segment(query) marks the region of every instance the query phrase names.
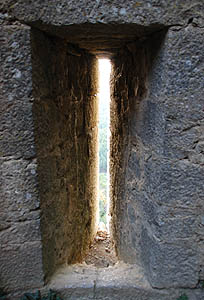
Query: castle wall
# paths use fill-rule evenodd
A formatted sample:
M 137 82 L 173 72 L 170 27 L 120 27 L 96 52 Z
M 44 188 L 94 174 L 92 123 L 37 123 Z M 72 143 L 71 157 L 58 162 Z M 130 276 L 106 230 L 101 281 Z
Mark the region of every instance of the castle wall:
M 5 25 L 1 27 L 0 48 L 1 53 L 0 60 L 1 75 L 0 80 L 0 138 L 0 158 L 1 162 L 0 167 L 0 242 L 0 285 L 8 290 L 17 290 L 29 288 L 35 286 L 41 286 L 43 282 L 42 257 L 42 245 L 40 227 L 40 203 L 38 186 L 37 181 L 37 165 L 34 137 L 34 130 L 32 110 L 33 103 L 32 90 L 31 44 L 30 43 L 30 27 L 19 25 Z
M 141 43 L 129 44 L 113 59 L 114 68 L 112 76 L 112 119 L 111 157 L 110 168 L 111 172 L 112 220 L 113 234 L 116 242 L 119 258 L 131 263 L 138 262 L 142 265 L 152 286 L 159 288 L 178 287 L 195 287 L 199 280 L 203 278 L 203 227 L 202 223 L 203 211 L 204 182 L 203 161 L 203 134 L 204 130 L 203 115 L 203 81 L 199 76 L 203 71 L 203 55 L 202 50 L 203 30 L 190 25 L 184 29 L 173 28 L 165 35 L 152 35 L 150 39 Z
M 183 287 L 195 288 L 204 277 L 204 246 L 203 242 L 204 206 L 204 168 L 203 147 L 204 143 L 203 72 L 204 65 L 203 42 L 204 4 L 201 0 L 173 1 L 88 1 L 35 1 L 31 4 L 24 0 L 15 1 L 10 0 L 0 4 L 0 47 L 1 52 L 0 61 L 0 157 L 1 161 L 0 220 L 0 284 L 8 291 L 24 290 L 41 286 L 62 264 L 80 262 L 95 233 L 97 208 L 97 74 L 96 55 L 110 57 L 113 66 L 111 86 L 111 148 L 110 152 L 112 233 L 119 259 L 131 264 L 139 264 L 152 287 L 160 288 Z
M 44 270 L 46 278 L 53 274 L 58 266 L 82 261 L 87 249 L 96 234 L 97 205 L 97 177 L 98 163 L 97 150 L 98 146 L 97 135 L 98 110 L 97 91 L 97 62 L 94 56 L 87 54 L 80 49 L 74 54 L 69 50 L 70 46 L 63 39 L 50 37 L 37 30 L 32 30 L 32 49 L 33 91 L 34 101 L 33 106 L 34 128 L 38 167 L 38 175 L 41 215 L 41 226 L 43 250 L 43 258 Z

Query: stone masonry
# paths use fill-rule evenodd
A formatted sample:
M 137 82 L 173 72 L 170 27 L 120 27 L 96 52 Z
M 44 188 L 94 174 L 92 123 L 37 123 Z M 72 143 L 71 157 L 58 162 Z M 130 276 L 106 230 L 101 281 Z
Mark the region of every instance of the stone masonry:
M 1 0 L 0 5 L 0 204 L 0 288 L 11 294 L 42 288 L 62 266 L 81 262 L 96 232 L 97 212 L 97 181 L 98 159 L 97 155 L 98 91 L 97 57 L 109 57 L 112 63 L 111 86 L 111 137 L 110 160 L 111 232 L 119 260 L 131 266 L 137 265 L 143 274 L 144 286 L 151 291 L 152 298 L 145 292 L 136 294 L 139 299 L 171 299 L 170 290 L 188 289 L 192 300 L 203 299 L 196 292 L 204 279 L 204 67 L 204 0 L 153 0 L 133 1 L 99 0 L 95 1 L 41 0 L 32 1 L 22 0 Z M 114 282 L 110 292 L 105 285 L 98 289 L 99 297 L 95 293 L 97 289 L 94 278 L 93 292 L 95 296 L 83 296 L 84 292 L 72 299 L 117 299 L 119 285 Z M 134 283 L 130 279 L 129 299 L 134 299 Z M 158 296 L 157 289 L 162 289 L 165 293 Z M 106 271 L 107 278 L 115 277 Z M 125 291 L 121 298 L 126 299 Z M 123 277 L 119 281 L 123 286 Z

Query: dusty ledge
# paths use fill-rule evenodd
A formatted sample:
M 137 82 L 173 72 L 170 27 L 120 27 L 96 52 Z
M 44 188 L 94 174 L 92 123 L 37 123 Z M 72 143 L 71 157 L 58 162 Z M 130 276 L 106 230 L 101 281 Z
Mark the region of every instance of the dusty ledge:
M 49 288 L 59 292 L 59 294 L 65 299 L 119 299 L 158 300 L 176 300 L 181 295 L 185 293 L 189 298 L 189 300 L 202 300 L 204 295 L 204 290 L 200 289 L 196 289 L 192 290 L 188 289 L 165 289 L 161 290 L 157 289 L 152 289 L 145 277 L 140 267 L 136 265 L 129 265 L 119 261 L 115 266 L 106 268 L 98 268 L 94 266 L 83 264 L 79 264 L 63 267 L 56 272 L 48 284 L 43 290 L 45 293 Z

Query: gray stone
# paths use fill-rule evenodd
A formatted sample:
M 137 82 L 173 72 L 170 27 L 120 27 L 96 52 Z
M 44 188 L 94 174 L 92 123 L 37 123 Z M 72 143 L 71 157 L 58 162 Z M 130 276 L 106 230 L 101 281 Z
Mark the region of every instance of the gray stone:
M 199 278 L 199 262 L 196 249 L 188 242 L 182 239 L 177 243 L 161 242 L 156 238 L 147 229 L 143 229 L 141 239 L 142 256 L 145 266 L 146 274 L 148 278 L 150 283 L 153 287 L 160 288 L 182 287 L 184 288 L 189 287 L 194 288 L 197 286 Z
M 39 200 L 36 173 L 37 163 L 35 159 L 35 149 L 33 127 L 31 90 L 32 86 L 31 59 L 30 34 L 30 29 L 26 26 L 12 26 L 3 26 L 0 35 L 1 42 L 0 47 L 1 54 L 0 59 L 1 60 L 0 99 L 1 104 L 0 111 L 0 202 L 1 209 L 0 219 L 0 286 L 7 291 L 29 289 L 35 286 L 42 286 L 44 282 L 43 277 L 41 242 Z
M 97 70 L 96 59 L 81 49 L 79 56 L 70 55 L 69 44 L 57 38 L 51 38 L 37 30 L 33 30 L 31 38 L 32 42 L 33 72 L 33 93 L 35 100 L 33 104 L 33 110 L 35 137 L 38 165 L 37 173 L 39 182 L 39 189 L 41 205 L 41 227 L 43 248 L 44 268 L 46 279 L 54 273 L 57 267 L 66 263 L 74 263 L 82 260 L 96 232 L 96 223 L 98 203 L 95 201 L 97 192 L 97 163 L 98 159 L 96 151 L 97 139 L 97 83 L 94 75 Z
M 30 31 L 28 27 L 19 28 L 15 26 L 6 26 L 2 28 L 0 35 L 0 39 L 4 42 L 0 44 L 1 52 L 1 71 L 2 75 L 0 81 L 1 86 L 0 97 L 1 104 L 0 111 L 0 156 L 11 156 L 29 158 L 35 156 L 33 129 L 32 109 L 31 98 L 32 83 L 31 62 L 31 51 L 29 33 Z
M 204 4 L 202 0 L 169 1 L 107 1 L 43 1 L 9 0 L 0 3 L 0 24 L 2 29 L 0 35 L 0 173 L 0 210 L 0 274 L 1 286 L 15 295 L 27 290 L 41 287 L 61 265 L 82 261 L 96 230 L 97 210 L 97 98 L 98 80 L 96 56 L 108 56 L 112 62 L 111 95 L 111 142 L 110 157 L 111 229 L 119 259 L 132 264 L 126 268 L 91 273 L 91 269 L 85 273 L 88 278 L 83 287 L 84 276 L 79 277 L 68 274 L 67 280 L 73 279 L 73 286 L 56 286 L 66 298 L 75 299 L 135 299 L 172 299 L 178 297 L 185 287 L 185 291 L 192 300 L 202 299 L 200 290 L 195 289 L 204 277 L 204 249 L 203 238 L 204 160 L 203 145 L 204 141 L 203 72 L 203 52 Z M 172 288 L 177 288 L 172 295 Z M 138 276 L 138 268 L 142 271 Z
M 60 269 L 52 278 L 50 282 L 43 291 L 44 292 L 50 288 L 58 291 L 61 296 L 65 299 L 128 299 L 155 300 L 159 299 L 169 300 L 176 299 L 181 295 L 185 293 L 191 300 L 201 300 L 203 295 L 202 289 L 195 289 L 191 291 L 190 289 L 171 289 L 167 290 L 153 289 L 145 279 L 141 268 L 137 265 L 129 265 L 120 262 L 113 267 L 105 268 L 97 268 L 93 266 L 88 266 L 85 264 L 66 267 Z
M 32 289 L 35 287 L 39 287 L 43 286 L 44 281 L 43 277 L 42 266 L 42 256 L 41 241 L 34 242 L 18 243 L 14 241 L 14 243 L 3 247 L 2 243 L 0 249 L 1 253 L 0 260 L 0 279 L 1 287 L 6 291 L 10 291 L 21 290 L 21 293 L 27 289 Z
M 200 0 L 189 1 L 175 3 L 169 0 L 155 1 L 151 1 L 147 0 L 143 1 L 111 1 L 105 0 L 93 2 L 88 2 L 84 0 L 80 0 L 79 2 L 71 1 L 68 2 L 64 0 L 57 3 L 54 0 L 41 2 L 40 0 L 33 2 L 31 6 L 26 0 L 19 0 L 15 3 L 10 0 L 7 5 L 9 11 L 16 17 L 21 20 L 31 23 L 35 23 L 39 22 L 52 25 L 58 26 L 74 24 L 95 23 L 132 23 L 136 23 L 140 25 L 147 26 L 151 24 L 181 25 L 186 25 L 191 18 L 195 18 L 193 22 L 199 25 L 203 25 L 203 2 Z
M 112 101 L 112 132 L 111 173 L 112 177 L 111 181 L 113 205 L 112 209 L 114 238 L 117 244 L 117 249 L 120 259 L 129 262 L 136 260 L 143 261 L 144 268 L 151 284 L 156 287 L 163 288 L 173 286 L 196 286 L 203 263 L 201 258 L 203 251 L 202 246 L 198 247 L 198 241 L 203 239 L 199 216 L 203 209 L 204 189 L 204 171 L 202 162 L 203 122 L 204 115 L 203 106 L 203 81 L 199 76 L 203 71 L 203 29 L 190 25 L 184 29 L 170 29 L 163 41 L 157 43 L 157 47 L 152 54 L 152 43 L 159 40 L 156 35 L 142 45 L 131 46 L 132 50 L 131 54 L 125 50 L 121 51 L 119 56 L 113 58 L 113 89 L 117 91 Z M 122 159 L 115 160 L 116 155 Z
M 1 212 L 0 220 L 9 224 L 13 222 L 19 222 L 31 220 L 33 217 L 32 213 L 34 213 L 38 219 L 39 217 L 39 207 L 38 188 L 36 178 L 36 176 L 31 174 L 30 170 L 36 169 L 36 161 L 31 162 L 22 160 L 11 160 L 1 159 L 0 169 L 1 175 L 0 183 L 1 185 L 1 191 L 0 204 L 2 209 Z

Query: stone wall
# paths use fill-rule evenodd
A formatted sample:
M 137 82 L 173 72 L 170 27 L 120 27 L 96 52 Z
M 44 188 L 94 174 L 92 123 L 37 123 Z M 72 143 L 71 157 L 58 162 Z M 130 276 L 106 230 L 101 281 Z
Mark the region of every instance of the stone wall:
M 24 290 L 42 286 L 49 277 L 62 264 L 82 261 L 84 255 L 96 232 L 98 205 L 96 200 L 97 196 L 97 180 L 98 161 L 97 150 L 97 124 L 98 120 L 97 103 L 97 66 L 96 59 L 91 55 L 79 49 L 74 48 L 61 39 L 49 37 L 37 30 L 33 30 L 16 22 L 16 25 L 10 24 L 10 20 L 6 17 L 1 32 L 1 86 L 0 131 L 1 135 L 0 152 L 1 157 L 0 228 L 1 253 L 0 258 L 0 286 L 9 291 Z
M 117 252 L 120 259 L 130 263 L 136 263 L 141 264 L 142 259 L 141 255 L 144 250 L 140 243 L 141 241 L 142 227 L 149 218 L 142 213 L 141 204 L 146 200 L 146 190 L 148 187 L 145 176 L 145 163 L 152 155 L 152 151 L 151 147 L 156 146 L 159 142 L 158 136 L 162 133 L 161 120 L 162 117 L 158 111 L 156 117 L 154 108 L 147 116 L 145 109 L 149 92 L 148 85 L 148 77 L 165 37 L 167 30 L 164 29 L 159 32 L 148 37 L 144 38 L 139 41 L 126 44 L 112 60 L 113 66 L 111 81 L 111 143 L 110 160 L 111 210 L 112 222 L 111 222 L 113 237 L 116 243 Z M 152 140 L 154 135 L 156 136 L 153 144 Z M 147 140 L 147 146 L 143 143 Z M 148 174 L 148 180 L 152 174 Z
M 142 1 L 66 1 L 44 1 L 8 0 L 0 4 L 1 41 L 0 118 L 1 193 L 0 232 L 1 247 L 0 264 L 0 283 L 8 290 L 27 289 L 41 286 L 60 264 L 80 261 L 86 248 L 93 237 L 95 229 L 96 212 L 97 112 L 96 96 L 97 90 L 97 71 L 95 55 L 111 57 L 113 67 L 112 80 L 111 129 L 111 194 L 112 232 L 119 258 L 126 262 L 139 264 L 143 269 L 151 285 L 157 288 L 186 287 L 194 288 L 204 277 L 204 242 L 203 232 L 204 200 L 203 123 L 204 118 L 203 97 L 203 77 L 204 59 L 203 50 L 204 4 L 202 0 L 172 1 L 168 0 Z
M 203 30 L 194 24 L 190 24 L 185 28 L 173 28 L 169 31 L 164 44 L 148 78 L 149 94 L 147 101 L 144 107 L 143 120 L 148 116 L 151 123 L 151 128 L 155 128 L 155 133 L 151 132 L 148 126 L 145 131 L 147 138 L 149 132 L 152 156 L 148 160 L 145 169 L 146 177 L 150 179 L 146 182 L 148 187 L 147 194 L 155 205 L 143 205 L 144 215 L 148 221 L 141 244 L 148 249 L 146 254 L 152 284 L 157 287 L 184 286 L 194 287 L 203 276 L 203 236 L 204 230 L 202 221 L 204 209 L 203 205 L 204 193 L 204 166 L 202 145 L 204 136 L 203 81 L 199 74 L 203 74 L 204 64 L 204 57 L 202 47 L 203 41 Z M 137 133 L 142 136 L 142 126 Z M 146 137 L 144 141 L 145 146 L 149 143 Z M 160 275 L 161 271 L 163 275 L 161 279 Z
M 41 226 L 43 250 L 43 260 L 45 275 L 50 275 L 55 271 L 57 266 L 67 263 L 72 263 L 81 261 L 87 248 L 94 237 L 96 230 L 97 206 L 97 172 L 98 168 L 97 147 L 97 124 L 98 120 L 97 105 L 97 63 L 95 58 L 78 49 L 73 54 L 73 47 L 62 40 L 58 38 L 49 37 L 37 30 L 32 30 L 33 93 L 34 98 L 33 109 L 33 114 L 35 122 L 35 138 L 37 153 L 41 216 Z
M 178 25 L 183 26 L 187 25 L 190 19 L 193 18 L 195 23 L 199 26 L 203 26 L 204 16 L 204 4 L 202 0 L 191 0 L 181 1 L 177 0 L 173 1 L 169 0 L 145 0 L 141 1 L 129 0 L 106 0 L 94 1 L 80 0 L 77 2 L 74 0 L 61 0 L 57 2 L 54 0 L 44 0 L 46 1 L 37 0 L 30 3 L 26 0 L 7 0 L 3 5 L 13 16 L 22 21 L 39 27 L 52 25 L 57 27 L 75 24 L 114 24 L 136 24 L 140 26 L 155 26 L 159 25 L 173 26 Z
M 178 27 L 170 29 L 166 35 L 153 35 L 145 41 L 133 44 L 127 44 L 113 60 L 112 86 L 111 129 L 112 133 L 111 144 L 111 189 L 112 206 L 111 210 L 112 218 L 113 235 L 116 245 L 119 258 L 127 262 L 142 264 L 151 285 L 158 288 L 179 287 L 195 287 L 200 279 L 203 279 L 203 201 L 204 197 L 203 140 L 204 125 L 203 96 L 203 81 L 198 75 L 203 73 L 204 59 L 202 50 L 203 38 L 203 30 L 190 25 L 184 29 Z
M 37 171 L 37 164 L 34 143 L 32 108 L 32 81 L 31 58 L 30 30 L 27 26 L 17 25 L 5 25 L 1 27 L 0 38 L 0 68 L 1 72 L 0 81 L 0 174 L 0 278 L 0 286 L 8 290 L 26 289 L 35 286 L 41 286 L 43 282 L 42 257 L 42 248 L 40 228 L 40 204 L 36 173 Z

